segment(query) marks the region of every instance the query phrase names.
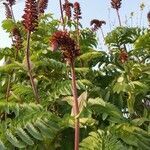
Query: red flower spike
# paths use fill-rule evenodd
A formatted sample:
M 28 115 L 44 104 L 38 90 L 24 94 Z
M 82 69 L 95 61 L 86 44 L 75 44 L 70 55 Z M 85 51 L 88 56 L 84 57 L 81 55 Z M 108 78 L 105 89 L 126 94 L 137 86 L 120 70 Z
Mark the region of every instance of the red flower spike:
M 51 48 L 52 46 L 52 51 L 54 51 L 60 47 L 62 52 L 65 59 L 66 60 L 68 61 L 69 59 L 70 61 L 73 60 L 78 56 L 79 56 L 79 49 L 77 49 L 77 46 L 75 42 L 69 35 L 66 31 L 59 31 L 55 32 L 52 36 L 50 40 Z
M 4 7 L 5 5 L 5 10 L 6 18 L 8 19 L 12 19 L 12 15 L 9 5 L 7 3 L 3 3 Z
M 23 16 L 22 15 L 23 20 L 23 24 L 26 30 L 31 32 L 35 30 L 38 25 L 38 16 L 37 5 L 36 0 L 26 0 L 26 3 L 24 11 L 25 12 Z
M 97 30 L 102 27 L 103 24 L 107 24 L 106 23 L 104 20 L 100 20 L 95 19 L 91 20 L 90 24 L 92 26 L 93 25 L 95 26 L 91 29 L 94 31 L 98 31 Z
M 40 13 L 44 13 L 48 5 L 48 0 L 38 0 L 38 12 Z
M 71 8 L 73 8 L 73 4 L 71 3 L 67 0 L 65 0 L 65 3 L 63 5 L 63 10 L 64 10 L 66 15 L 68 18 L 69 21 L 72 15 L 71 12 Z
M 18 28 L 14 28 L 12 31 L 13 41 L 13 47 L 14 45 L 17 50 L 18 50 L 22 48 L 22 38 L 20 32 Z
M 111 0 L 111 4 L 112 8 L 117 9 L 115 10 L 119 10 L 121 6 L 121 1 L 123 0 Z
M 74 5 L 74 19 L 81 19 L 82 18 L 81 15 L 81 11 L 80 4 L 77 2 L 75 2 Z

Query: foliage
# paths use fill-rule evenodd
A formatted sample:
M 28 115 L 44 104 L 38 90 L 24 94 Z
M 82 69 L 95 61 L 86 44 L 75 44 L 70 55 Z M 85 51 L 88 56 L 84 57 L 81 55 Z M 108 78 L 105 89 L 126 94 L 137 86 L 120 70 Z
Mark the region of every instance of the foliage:
M 31 69 L 34 81 L 37 87 L 40 99 L 40 104 L 35 104 L 35 98 L 32 89 L 25 59 L 26 36 L 26 32 L 23 27 L 21 21 L 16 22 L 12 19 L 7 19 L 3 21 L 2 26 L 4 30 L 12 36 L 12 30 L 15 26 L 19 28 L 23 43 L 16 58 L 17 49 L 13 46 L 0 49 L 0 59 L 5 59 L 4 63 L 0 68 L 0 150 L 30 149 L 39 150 L 73 150 L 73 144 L 75 118 L 80 118 L 80 150 L 117 150 L 121 149 L 126 150 L 149 150 L 150 144 L 150 53 L 150 32 L 147 28 L 142 29 L 138 27 L 127 27 L 125 26 L 117 27 L 108 33 L 105 38 L 105 43 L 108 47 L 109 53 L 103 51 L 97 50 L 98 42 L 96 34 L 91 29 L 80 26 L 80 34 L 79 41 L 80 53 L 75 62 L 75 67 L 78 95 L 78 100 L 80 113 L 73 118 L 72 99 L 71 72 L 70 67 L 66 65 L 60 51 L 52 52 L 52 47 L 49 46 L 49 40 L 53 33 L 59 29 L 62 25 L 60 21 L 53 18 L 53 14 L 41 14 L 39 18 L 37 30 L 31 34 L 30 52 L 31 64 Z M 76 22 L 66 20 L 65 24 L 70 30 L 71 37 L 76 39 Z M 127 60 L 121 61 L 122 49 L 127 53 Z
M 81 148 L 79 149 L 84 150 L 111 150 L 115 149 L 113 150 L 118 150 L 122 149 L 124 150 L 125 148 L 121 142 L 122 141 L 120 141 L 115 137 L 108 132 L 104 132 L 103 130 L 99 130 L 96 132 L 90 132 L 88 137 L 83 140 L 80 145 L 81 145 Z

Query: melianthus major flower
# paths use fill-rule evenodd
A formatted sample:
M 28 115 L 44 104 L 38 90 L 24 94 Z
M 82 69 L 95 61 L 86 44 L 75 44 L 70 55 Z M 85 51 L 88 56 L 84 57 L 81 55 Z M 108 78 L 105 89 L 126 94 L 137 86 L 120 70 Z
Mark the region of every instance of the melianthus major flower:
M 77 2 L 75 2 L 73 8 L 74 6 L 74 19 L 81 19 L 82 18 L 81 15 L 81 11 L 80 4 Z
M 80 51 L 77 47 L 75 40 L 72 39 L 69 34 L 65 31 L 58 31 L 54 33 L 50 39 L 50 43 L 52 48 L 52 51 L 55 51 L 60 47 L 64 57 L 68 62 L 68 60 L 70 61 L 74 60 L 77 56 L 79 56 Z
M 103 24 L 105 24 L 107 23 L 103 20 L 93 19 L 93 21 L 92 19 L 90 23 L 91 27 L 93 25 L 95 26 L 91 29 L 94 31 L 95 31 L 102 27 Z
M 22 42 L 22 37 L 20 32 L 18 28 L 16 26 L 12 31 L 13 40 L 13 44 L 17 50 L 18 50 L 22 48 L 22 44 L 23 40 Z
M 37 4 L 36 0 L 26 0 L 26 3 L 24 11 L 25 12 L 23 16 L 22 15 L 23 20 L 23 24 L 26 30 L 31 32 L 35 30 L 38 25 L 38 17 Z
M 73 8 L 73 4 L 71 3 L 67 0 L 65 0 L 65 3 L 63 5 L 63 10 L 64 10 L 66 15 L 68 18 L 69 21 L 72 15 L 71 12 L 71 8 Z
M 112 8 L 116 9 L 117 11 L 121 6 L 121 1 L 123 0 L 111 0 L 111 4 Z
M 38 12 L 40 13 L 44 13 L 46 8 L 47 8 L 48 4 L 48 0 L 38 0 Z

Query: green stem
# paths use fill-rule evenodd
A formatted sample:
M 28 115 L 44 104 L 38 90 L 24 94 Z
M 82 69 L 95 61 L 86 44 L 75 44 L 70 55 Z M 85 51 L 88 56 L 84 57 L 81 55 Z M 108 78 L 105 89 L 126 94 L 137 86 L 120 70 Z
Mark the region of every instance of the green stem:
M 76 117 L 79 113 L 78 98 L 77 92 L 76 79 L 75 70 L 74 63 L 75 62 L 71 61 L 71 68 L 72 82 L 72 91 L 74 100 L 73 103 L 73 109 L 75 117 L 75 130 L 74 145 L 74 150 L 79 150 L 79 137 L 80 129 L 79 120 L 78 116 L 76 119 Z
M 31 70 L 30 57 L 30 39 L 31 33 L 32 32 L 28 31 L 27 36 L 27 41 L 26 56 L 26 60 L 28 72 L 30 79 L 31 84 L 33 91 L 36 101 L 36 103 L 40 104 L 38 103 L 40 103 L 38 93 L 38 91 L 33 78 Z

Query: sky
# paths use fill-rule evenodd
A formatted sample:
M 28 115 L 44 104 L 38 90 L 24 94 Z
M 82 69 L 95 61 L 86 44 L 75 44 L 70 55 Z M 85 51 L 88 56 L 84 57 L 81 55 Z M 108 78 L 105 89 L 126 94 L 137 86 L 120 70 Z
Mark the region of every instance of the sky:
M 82 14 L 82 18 L 81 22 L 84 27 L 89 27 L 90 21 L 93 19 L 105 20 L 107 24 L 103 27 L 104 31 L 105 34 L 111 30 L 114 26 L 118 24 L 118 23 L 115 10 L 111 8 L 110 3 L 111 0 L 71 0 L 69 1 L 73 3 L 76 1 L 80 2 Z M 147 24 L 147 14 L 149 10 L 150 12 L 150 0 L 122 0 L 122 6 L 120 10 L 120 12 L 123 24 L 134 25 L 146 26 Z M 3 47 L 9 46 L 11 45 L 11 41 L 6 33 L 2 30 L 1 26 L 1 22 L 5 19 L 5 11 L 3 5 L 0 4 L 0 48 Z M 49 0 L 49 4 L 47 9 L 47 13 L 53 13 L 55 18 L 60 18 L 59 4 L 59 0 Z M 20 20 L 22 15 L 23 15 L 23 11 L 25 2 L 25 0 L 18 0 L 18 2 L 13 8 L 16 20 Z M 140 5 L 142 2 L 146 5 L 143 12 L 141 16 Z M 132 11 L 133 13 L 134 11 L 134 16 L 133 23 L 132 23 L 130 15 Z M 142 19 L 140 19 L 141 17 L 142 15 Z M 101 38 L 100 36 L 100 40 L 102 40 Z M 141 22 L 139 21 L 142 20 Z

